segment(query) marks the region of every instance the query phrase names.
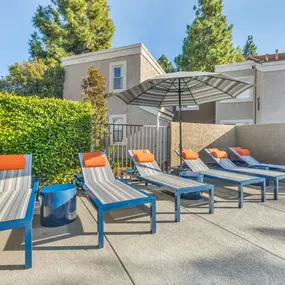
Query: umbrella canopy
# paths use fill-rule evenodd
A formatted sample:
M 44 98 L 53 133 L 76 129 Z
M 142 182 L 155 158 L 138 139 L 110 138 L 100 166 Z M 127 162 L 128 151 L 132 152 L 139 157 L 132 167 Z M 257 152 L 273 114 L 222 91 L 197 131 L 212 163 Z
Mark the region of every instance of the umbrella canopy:
M 181 107 L 184 106 L 198 105 L 221 100 L 235 98 L 240 94 L 254 85 L 250 84 L 219 73 L 201 72 L 177 72 L 175 73 L 170 73 L 155 77 L 145 81 L 140 84 L 118 94 L 117 96 L 123 100 L 126 104 L 159 107 L 164 107 L 179 106 L 180 118 L 180 143 L 179 147 L 180 151 L 180 165 L 182 168 L 182 116 Z

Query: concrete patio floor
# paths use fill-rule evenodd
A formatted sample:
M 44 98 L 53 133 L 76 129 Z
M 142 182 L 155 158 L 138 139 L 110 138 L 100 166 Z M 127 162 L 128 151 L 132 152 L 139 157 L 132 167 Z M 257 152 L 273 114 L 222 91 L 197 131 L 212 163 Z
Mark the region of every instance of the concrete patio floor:
M 265 203 L 260 203 L 260 190 L 256 188 L 245 188 L 245 198 L 244 209 L 237 209 L 237 187 L 207 181 L 215 184 L 215 215 L 208 215 L 208 202 L 206 193 L 203 200 L 191 201 L 182 200 L 181 223 L 174 223 L 174 199 L 161 188 L 139 186 L 157 196 L 157 233 L 153 235 L 149 234 L 149 211 L 147 206 L 109 212 L 105 217 L 105 248 L 98 250 L 97 245 L 97 237 L 96 210 L 84 194 L 79 194 L 77 201 L 78 219 L 69 225 L 55 228 L 41 227 L 39 221 L 39 208 L 35 211 L 33 238 L 33 269 L 24 270 L 23 231 L 19 230 L 0 232 L 0 284 L 110 284 L 243 284 L 285 284 L 285 191 L 281 190 L 279 201 L 274 201 L 270 189 Z

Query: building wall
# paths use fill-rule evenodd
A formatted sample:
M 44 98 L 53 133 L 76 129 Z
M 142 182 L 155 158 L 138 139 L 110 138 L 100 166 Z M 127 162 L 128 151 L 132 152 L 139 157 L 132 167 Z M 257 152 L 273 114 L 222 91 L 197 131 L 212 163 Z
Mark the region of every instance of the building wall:
M 228 148 L 234 146 L 236 142 L 236 135 L 235 126 L 231 126 L 210 124 L 205 124 L 183 123 L 182 126 L 182 130 L 183 146 L 186 148 L 190 148 L 194 151 L 199 153 L 200 158 L 205 162 L 212 162 L 210 156 L 202 149 L 210 147 L 216 147 L 220 149 L 228 151 Z M 179 123 L 175 122 L 171 122 L 170 141 L 170 150 L 171 166 L 179 165 L 179 158 L 175 152 L 175 149 L 179 149 Z
M 254 87 L 252 90 L 252 98 L 253 98 L 251 102 L 233 102 L 229 103 L 219 102 L 216 103 L 216 123 L 222 125 L 223 121 L 227 121 L 250 120 L 254 123 L 255 119 L 255 112 L 254 107 L 255 109 L 254 98 L 255 94 L 254 93 Z M 249 70 L 236 71 L 222 72 L 227 75 L 235 78 L 242 77 L 250 77 L 254 83 L 254 70 L 251 69 Z M 219 68 L 215 71 L 219 72 Z
M 263 95 L 260 103 L 262 107 L 262 118 L 261 123 L 278 123 L 285 122 L 285 70 L 280 70 L 278 71 L 273 71 L 263 72 L 262 76 L 263 80 L 261 82 L 263 91 Z
M 237 145 L 243 148 L 248 148 L 256 159 L 261 162 L 267 163 L 280 164 L 285 165 L 285 150 L 284 146 L 285 136 L 285 123 L 276 123 L 274 124 L 265 124 L 246 126 L 236 126 L 236 131 Z
M 183 146 L 186 148 L 190 148 L 194 151 L 199 153 L 200 158 L 205 162 L 212 162 L 210 156 L 203 151 L 204 148 L 215 147 L 224 150 L 228 153 L 230 159 L 238 159 L 229 151 L 229 147 L 239 146 L 243 148 L 248 148 L 253 156 L 260 162 L 285 165 L 285 150 L 284 146 L 285 136 L 285 123 L 264 124 L 254 125 L 233 126 L 223 125 L 203 124 L 183 123 Z M 179 148 L 179 123 L 173 121 L 170 128 L 170 162 L 172 166 L 179 165 L 179 158 L 174 150 Z
M 183 122 L 200 123 L 212 124 L 215 123 L 215 115 L 216 111 L 215 102 L 210 102 L 212 103 L 203 104 L 199 106 L 199 110 L 196 110 L 182 111 L 182 118 Z M 179 120 L 179 113 L 177 110 L 174 117 L 174 121 L 178 122 Z

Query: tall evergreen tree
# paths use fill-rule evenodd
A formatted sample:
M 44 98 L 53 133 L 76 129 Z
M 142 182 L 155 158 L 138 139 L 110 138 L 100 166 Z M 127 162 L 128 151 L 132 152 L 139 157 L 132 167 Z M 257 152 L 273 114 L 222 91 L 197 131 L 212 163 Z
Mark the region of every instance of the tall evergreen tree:
M 36 30 L 32 35 L 29 44 L 30 62 L 17 63 L 9 67 L 9 74 L 4 78 L 0 80 L 0 91 L 12 91 L 16 94 L 21 95 L 37 95 L 41 97 L 57 97 L 61 98 L 63 93 L 64 71 L 61 65 L 61 59 L 65 56 L 106 49 L 110 47 L 112 38 L 114 33 L 114 25 L 112 21 L 109 17 L 110 10 L 106 0 L 51 0 L 51 5 L 45 6 L 39 6 L 33 18 L 33 23 Z
M 166 73 L 170 73 L 175 72 L 175 69 L 172 63 L 168 59 L 165 55 L 163 55 L 157 60 L 160 65 L 164 70 Z
M 113 22 L 109 17 L 110 10 L 106 0 L 51 0 L 52 4 L 45 7 L 39 6 L 33 19 L 33 23 L 36 30 L 31 36 L 30 45 L 30 54 L 32 58 L 41 58 L 48 62 L 60 61 L 62 57 L 70 55 L 79 54 L 106 49 L 110 47 L 114 31 L 114 26 Z
M 233 25 L 228 25 L 226 18 L 223 14 L 223 0 L 198 0 L 198 7 L 194 6 L 193 10 L 194 10 L 196 17 L 192 24 L 187 27 L 187 35 L 183 43 L 182 54 L 175 58 L 175 62 L 180 70 L 214 71 L 216 65 L 236 62 L 244 60 L 240 48 L 235 48 L 232 43 L 232 33 Z
M 254 44 L 253 37 L 252 35 L 249 35 L 246 43 L 244 47 L 242 53 L 243 51 L 243 55 L 246 60 L 248 60 L 249 56 L 256 56 L 258 55 L 257 50 L 257 46 Z

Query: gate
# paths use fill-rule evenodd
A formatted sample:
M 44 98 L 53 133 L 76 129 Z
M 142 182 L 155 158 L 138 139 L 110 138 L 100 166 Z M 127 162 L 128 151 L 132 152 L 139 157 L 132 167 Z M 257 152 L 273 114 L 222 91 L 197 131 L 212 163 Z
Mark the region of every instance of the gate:
M 140 125 L 119 124 L 96 124 L 95 137 L 95 149 L 100 150 L 105 152 L 110 161 L 115 173 L 118 177 L 123 169 L 133 168 L 133 164 L 129 155 L 128 150 L 133 149 L 147 149 L 154 154 L 155 159 L 163 171 L 167 170 L 169 163 L 169 144 L 170 140 L 169 138 L 170 128 L 166 126 Z

